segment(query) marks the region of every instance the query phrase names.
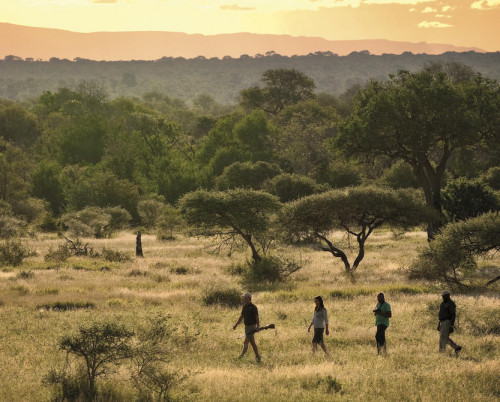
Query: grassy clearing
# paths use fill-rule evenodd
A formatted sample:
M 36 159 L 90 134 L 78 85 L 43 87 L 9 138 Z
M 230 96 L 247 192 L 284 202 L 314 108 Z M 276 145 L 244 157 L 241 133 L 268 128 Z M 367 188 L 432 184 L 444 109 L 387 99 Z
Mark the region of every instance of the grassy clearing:
M 50 399 L 50 389 L 42 384 L 42 378 L 51 368 L 64 366 L 66 356 L 56 348 L 61 336 L 75 332 L 82 324 L 100 320 L 112 320 L 134 329 L 159 314 L 170 315 L 169 323 L 177 328 L 174 366 L 188 376 L 186 380 L 173 394 L 194 401 L 238 401 L 253 398 L 266 401 L 311 400 L 394 400 L 423 401 L 427 400 L 496 401 L 500 396 L 498 377 L 500 371 L 499 284 L 488 292 L 452 295 L 458 306 L 457 330 L 453 338 L 465 347 L 459 359 L 454 358 L 450 350 L 445 356 L 438 354 L 438 334 L 435 328 L 441 289 L 435 285 L 405 280 L 404 270 L 426 239 L 424 233 L 413 233 L 397 239 L 388 231 L 370 238 L 367 254 L 355 279 L 343 273 L 343 265 L 329 254 L 310 247 L 283 247 L 278 252 L 305 264 L 303 268 L 282 284 L 244 284 L 231 271 L 231 267 L 244 262 L 247 255 L 242 251 L 231 256 L 209 253 L 209 240 L 179 238 L 175 241 L 161 242 L 148 235 L 143 235 L 144 258 L 134 258 L 135 235 L 127 232 L 114 239 L 89 241 L 95 250 L 110 249 L 130 256 L 131 261 L 113 262 L 100 259 L 71 258 L 58 264 L 45 262 L 43 257 L 50 247 L 56 249 L 62 240 L 49 236 L 26 240 L 39 254 L 18 267 L 1 267 L 0 282 L 0 401 L 37 401 Z M 240 306 L 234 306 L 234 293 L 253 291 L 255 304 L 259 307 L 262 325 L 276 323 L 276 329 L 257 334 L 257 342 L 263 358 L 261 364 L 256 363 L 251 351 L 241 360 L 237 358 L 241 349 L 241 329 L 233 331 L 232 326 L 239 316 Z M 325 340 L 331 356 L 312 355 L 310 349 L 312 334 L 306 332 L 313 310 L 313 297 L 323 295 L 329 313 L 331 333 Z M 376 293 L 383 290 L 393 310 L 393 319 L 387 333 L 389 355 L 385 358 L 376 357 L 374 320 L 371 312 L 376 302 Z M 126 368 L 109 377 L 103 385 L 115 390 L 122 400 L 134 400 L 134 393 Z M 500 262 L 497 256 L 489 265 L 498 266 Z

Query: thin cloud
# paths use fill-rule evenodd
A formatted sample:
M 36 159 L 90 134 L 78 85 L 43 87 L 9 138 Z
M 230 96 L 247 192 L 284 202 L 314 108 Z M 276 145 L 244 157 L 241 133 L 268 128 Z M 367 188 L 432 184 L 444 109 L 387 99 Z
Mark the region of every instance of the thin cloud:
M 443 12 L 446 12 L 453 9 L 453 7 L 451 6 L 443 6 L 442 9 Z
M 453 25 L 446 24 L 436 21 L 422 21 L 417 25 L 419 29 L 420 28 L 446 28 L 453 27 Z
M 254 7 L 242 7 L 236 4 L 232 4 L 230 5 L 223 5 L 218 8 L 221 10 L 240 11 L 249 11 L 257 9 Z
M 471 4 L 471 8 L 474 9 L 486 10 L 500 7 L 500 0 L 480 0 Z
M 452 18 L 452 16 L 451 15 L 437 14 L 434 16 L 437 18 Z
M 119 1 L 117 0 L 93 0 L 93 3 L 98 4 L 109 4 L 116 3 Z
M 437 12 L 437 9 L 429 7 L 426 7 L 423 11 L 422 9 L 422 13 L 433 13 Z

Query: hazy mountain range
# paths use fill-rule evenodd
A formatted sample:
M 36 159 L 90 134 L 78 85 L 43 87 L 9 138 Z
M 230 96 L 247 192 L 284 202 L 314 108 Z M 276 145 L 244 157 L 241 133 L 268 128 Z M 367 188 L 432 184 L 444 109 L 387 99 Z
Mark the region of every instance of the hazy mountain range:
M 192 58 L 203 56 L 208 58 L 230 56 L 234 58 L 244 55 L 252 56 L 273 51 L 284 56 L 301 55 L 317 52 L 330 52 L 340 55 L 346 55 L 352 52 L 367 50 L 373 54 L 400 54 L 404 52 L 438 54 L 450 51 L 455 52 L 465 52 L 470 51 L 485 52 L 480 48 L 460 47 L 446 44 L 401 42 L 377 39 L 369 40 L 328 40 L 317 37 L 294 37 L 287 35 L 274 35 L 245 33 L 210 35 L 190 34 L 171 32 L 110 32 L 80 33 L 62 30 L 22 26 L 5 23 L 0 23 L 0 58 L 11 55 L 27 58 L 47 60 L 53 57 L 72 60 L 76 57 L 95 60 L 155 60 L 165 57 L 177 57 Z

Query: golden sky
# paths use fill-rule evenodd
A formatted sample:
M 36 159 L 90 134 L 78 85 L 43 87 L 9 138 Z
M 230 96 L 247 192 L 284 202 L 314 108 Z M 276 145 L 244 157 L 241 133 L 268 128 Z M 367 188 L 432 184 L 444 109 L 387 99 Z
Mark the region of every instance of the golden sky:
M 40 27 L 56 28 L 80 32 L 115 31 L 162 31 L 210 34 L 245 32 L 321 37 L 331 40 L 362 39 L 386 39 L 399 41 L 445 43 L 459 46 L 476 47 L 489 51 L 500 51 L 500 0 L 276 0 L 0 0 L 0 22 Z

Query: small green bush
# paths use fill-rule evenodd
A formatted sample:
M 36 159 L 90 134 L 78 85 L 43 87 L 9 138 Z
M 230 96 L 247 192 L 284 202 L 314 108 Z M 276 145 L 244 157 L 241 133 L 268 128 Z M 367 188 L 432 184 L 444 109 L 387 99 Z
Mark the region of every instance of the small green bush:
M 102 250 L 101 255 L 106 261 L 113 262 L 127 262 L 131 260 L 131 257 L 119 251 L 117 251 L 107 248 L 104 247 Z
M 41 309 L 55 311 L 67 311 L 85 309 L 92 309 L 96 308 L 95 304 L 91 302 L 55 302 L 53 303 L 43 304 L 36 307 L 39 311 Z
M 70 256 L 71 258 L 72 253 L 68 246 L 64 244 L 59 246 L 58 247 L 55 251 L 51 246 L 49 249 L 48 253 L 44 256 L 44 260 L 47 262 L 62 262 L 66 261 Z
M 17 266 L 22 264 L 25 259 L 31 256 L 36 255 L 36 252 L 29 249 L 18 239 L 8 240 L 0 243 L 0 263 L 7 265 Z
M 206 289 L 203 298 L 203 303 L 206 305 L 218 305 L 230 307 L 235 307 L 240 305 L 242 301 L 241 295 L 241 291 L 235 288 L 231 287 L 223 287 L 219 286 L 217 287 L 213 287 Z
M 243 278 L 248 281 L 257 282 L 280 282 L 285 280 L 293 273 L 299 270 L 302 267 L 294 261 L 282 258 L 267 256 L 258 261 L 247 261 L 246 266 L 243 272 Z
M 137 269 L 132 269 L 128 275 L 128 276 L 133 277 L 144 277 L 148 275 L 149 274 L 145 271 L 144 271 Z

